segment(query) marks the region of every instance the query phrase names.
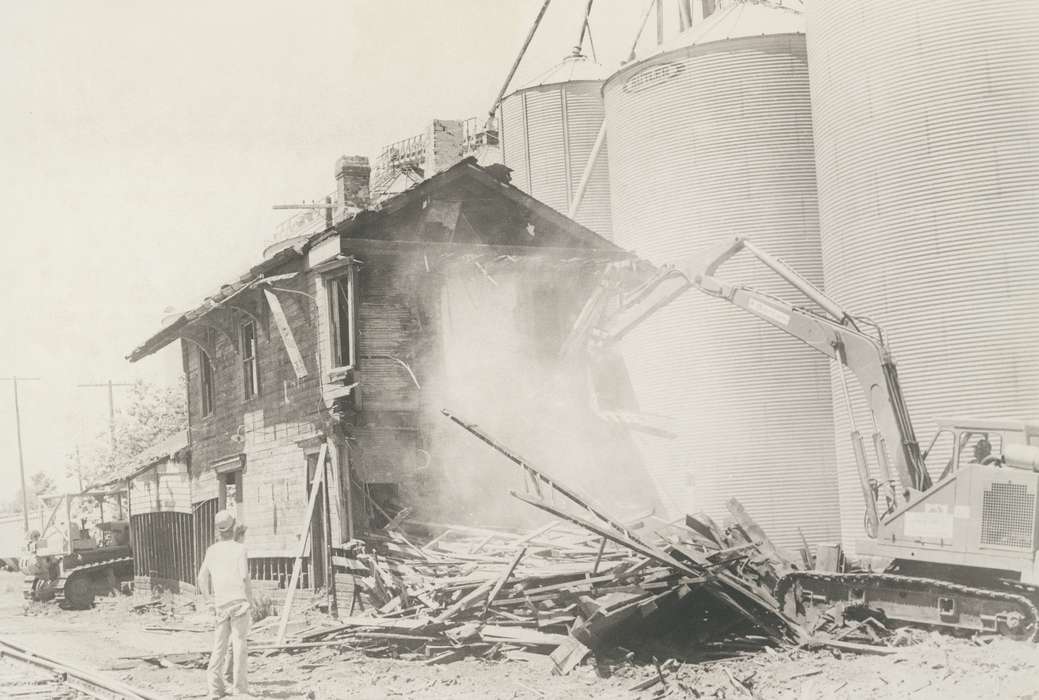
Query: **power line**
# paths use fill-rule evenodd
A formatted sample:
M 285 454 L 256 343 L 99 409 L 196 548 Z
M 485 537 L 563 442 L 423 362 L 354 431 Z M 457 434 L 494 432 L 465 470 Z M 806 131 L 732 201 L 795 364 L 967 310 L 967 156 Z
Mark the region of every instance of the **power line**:
M 18 381 L 39 381 L 39 377 L 23 377 L 13 376 L 9 377 L 0 378 L 0 380 L 12 382 L 13 387 L 18 453 L 20 476 L 22 495 L 23 519 L 25 532 L 28 533 L 29 528 L 28 513 L 28 503 L 23 454 L 23 449 L 20 425 L 20 412 L 18 386 Z

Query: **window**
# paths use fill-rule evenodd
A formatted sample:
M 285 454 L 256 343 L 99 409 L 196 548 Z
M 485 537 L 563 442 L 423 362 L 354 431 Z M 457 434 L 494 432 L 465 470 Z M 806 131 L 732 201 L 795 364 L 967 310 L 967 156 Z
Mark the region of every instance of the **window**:
M 212 364 L 208 355 L 200 348 L 197 350 L 198 356 L 201 403 L 201 415 L 204 417 L 209 415 L 213 412 L 214 400 L 214 392 L 213 371 Z
M 347 273 L 331 279 L 329 283 L 330 307 L 330 321 L 333 365 L 335 369 L 353 367 L 355 362 L 353 336 L 354 338 L 354 304 L 353 300 L 354 282 L 354 274 L 352 266 Z
M 259 370 L 257 356 L 257 347 L 256 324 L 251 320 L 242 323 L 240 329 L 240 347 L 243 369 L 244 398 L 248 400 L 260 394 Z

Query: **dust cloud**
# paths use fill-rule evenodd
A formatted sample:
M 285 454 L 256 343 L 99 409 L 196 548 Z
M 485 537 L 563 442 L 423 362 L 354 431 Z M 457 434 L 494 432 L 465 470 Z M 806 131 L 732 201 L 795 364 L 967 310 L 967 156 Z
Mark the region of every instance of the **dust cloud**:
M 442 339 L 440 373 L 424 382 L 422 400 L 431 434 L 429 463 L 414 483 L 408 499 L 417 505 L 417 517 L 482 526 L 533 526 L 551 516 L 510 496 L 509 490 L 528 491 L 523 469 L 439 413 L 442 407 L 475 426 L 537 468 L 566 483 L 622 518 L 642 517 L 653 510 L 657 500 L 626 428 L 604 418 L 597 409 L 593 385 L 603 390 L 603 381 L 591 381 L 593 369 L 584 353 L 575 361 L 562 362 L 559 350 L 595 284 L 597 268 L 576 262 L 503 258 L 491 264 L 468 265 L 445 276 L 437 301 Z M 561 507 L 566 499 L 556 498 L 554 504 Z

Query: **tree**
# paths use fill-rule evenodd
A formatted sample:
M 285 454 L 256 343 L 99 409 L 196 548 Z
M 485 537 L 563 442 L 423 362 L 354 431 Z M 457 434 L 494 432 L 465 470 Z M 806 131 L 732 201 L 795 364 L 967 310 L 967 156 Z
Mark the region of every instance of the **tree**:
M 28 494 L 26 501 L 30 512 L 41 505 L 41 496 L 56 491 L 56 485 L 54 481 L 47 473 L 41 471 L 30 475 L 27 486 Z M 0 511 L 21 513 L 23 508 L 22 489 L 18 487 L 13 499 L 1 507 Z
M 186 394 L 183 380 L 176 386 L 159 386 L 142 381 L 135 382 L 122 397 L 121 406 L 116 409 L 114 432 L 114 444 L 107 430 L 98 434 L 90 445 L 81 451 L 78 460 L 70 454 L 66 471 L 69 476 L 82 479 L 84 486 L 100 483 L 130 471 L 136 464 L 137 458 L 145 449 L 187 428 Z

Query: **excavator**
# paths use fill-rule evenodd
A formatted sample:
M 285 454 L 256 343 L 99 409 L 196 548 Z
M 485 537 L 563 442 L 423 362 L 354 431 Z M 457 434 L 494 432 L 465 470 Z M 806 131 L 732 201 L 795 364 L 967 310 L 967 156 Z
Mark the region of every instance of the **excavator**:
M 617 342 L 649 316 L 691 288 L 731 304 L 790 335 L 831 360 L 851 425 L 850 439 L 864 503 L 864 539 L 855 546 L 865 565 L 836 571 L 790 571 L 778 580 L 775 593 L 787 613 L 813 624 L 838 609 L 846 615 L 962 633 L 1000 634 L 1017 639 L 1035 639 L 1039 630 L 1039 560 L 1036 549 L 1039 532 L 1039 425 L 1021 421 L 943 419 L 927 448 L 921 451 L 900 385 L 896 365 L 880 328 L 866 318 L 855 316 L 780 259 L 738 236 L 682 270 L 673 266 L 633 276 L 642 282 L 629 293 L 593 296 L 574 329 L 586 336 L 592 347 L 605 348 Z M 727 282 L 717 276 L 721 266 L 742 252 L 750 254 L 808 300 L 797 305 L 748 286 Z M 849 374 L 853 377 L 870 416 L 870 440 L 875 466 L 871 469 L 865 438 L 856 426 Z

